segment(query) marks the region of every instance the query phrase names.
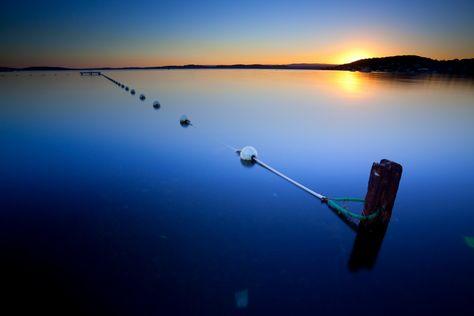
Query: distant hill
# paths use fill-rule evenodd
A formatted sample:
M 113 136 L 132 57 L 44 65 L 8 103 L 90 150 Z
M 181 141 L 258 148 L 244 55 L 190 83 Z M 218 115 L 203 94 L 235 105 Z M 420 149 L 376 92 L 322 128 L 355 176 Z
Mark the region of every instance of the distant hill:
M 399 73 L 421 73 L 426 72 L 446 74 L 454 74 L 472 76 L 474 75 L 474 58 L 470 59 L 438 60 L 412 55 L 403 55 L 401 56 L 397 56 L 363 59 L 350 63 L 332 67 L 330 69 L 368 72 L 377 71 Z

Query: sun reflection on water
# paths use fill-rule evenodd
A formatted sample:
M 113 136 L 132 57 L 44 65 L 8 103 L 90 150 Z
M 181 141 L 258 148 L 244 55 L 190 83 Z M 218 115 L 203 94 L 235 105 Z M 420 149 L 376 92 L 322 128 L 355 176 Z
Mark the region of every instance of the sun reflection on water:
M 341 91 L 345 93 L 349 96 L 360 96 L 365 95 L 368 90 L 364 88 L 363 79 L 360 73 L 358 73 L 347 71 L 341 71 L 336 74 L 335 78 L 335 82 L 337 86 Z

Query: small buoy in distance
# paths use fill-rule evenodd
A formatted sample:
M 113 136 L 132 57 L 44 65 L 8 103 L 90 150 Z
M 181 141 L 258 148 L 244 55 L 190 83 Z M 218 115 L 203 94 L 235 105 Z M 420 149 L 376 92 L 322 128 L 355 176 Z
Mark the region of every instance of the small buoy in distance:
M 253 161 L 253 159 L 257 157 L 257 151 L 254 147 L 250 146 L 246 146 L 240 150 L 240 159 L 246 161 Z
M 127 85 L 125 88 L 126 91 L 129 91 L 129 87 Z
M 186 115 L 182 115 L 180 118 L 180 124 L 184 127 L 189 126 L 187 125 L 191 125 L 191 122 Z
M 132 88 L 130 92 L 133 96 L 135 94 L 135 90 L 133 89 Z
M 139 98 L 139 99 L 143 101 L 144 99 L 145 101 L 145 97 L 146 98 L 144 94 L 141 94 Z
M 155 109 L 159 109 L 161 106 L 159 102 L 158 101 L 154 101 L 153 104 L 153 108 Z

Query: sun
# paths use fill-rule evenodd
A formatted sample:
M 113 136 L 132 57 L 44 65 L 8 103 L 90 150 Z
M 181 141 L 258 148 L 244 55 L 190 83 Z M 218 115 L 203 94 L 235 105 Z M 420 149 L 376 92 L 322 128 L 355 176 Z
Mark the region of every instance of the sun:
M 349 63 L 362 59 L 370 58 L 373 57 L 372 54 L 368 53 L 367 51 L 358 49 L 359 50 L 352 50 L 344 53 L 340 55 L 338 59 L 338 63 L 343 64 Z

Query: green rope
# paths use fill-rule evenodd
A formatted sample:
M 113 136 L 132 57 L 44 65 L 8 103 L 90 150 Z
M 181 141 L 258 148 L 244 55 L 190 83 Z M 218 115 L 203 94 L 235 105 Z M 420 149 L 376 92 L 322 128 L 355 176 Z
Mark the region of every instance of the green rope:
M 362 215 L 354 213 L 350 211 L 346 208 L 336 202 L 353 202 L 364 203 L 365 201 L 364 199 L 356 198 L 344 197 L 342 198 L 328 198 L 327 201 L 328 206 L 337 211 L 338 212 L 350 217 L 355 218 L 361 221 L 368 220 L 372 220 L 378 215 L 379 211 L 367 216 L 368 215 Z

